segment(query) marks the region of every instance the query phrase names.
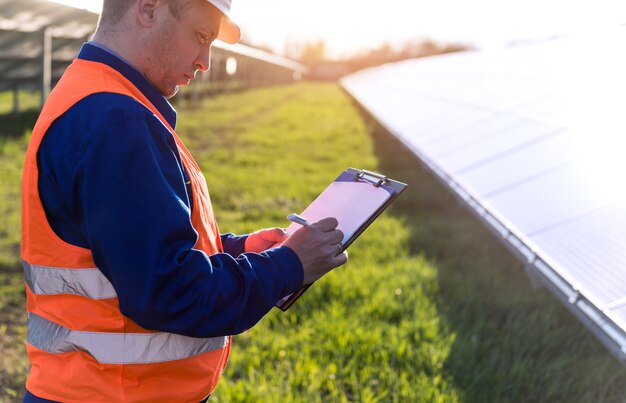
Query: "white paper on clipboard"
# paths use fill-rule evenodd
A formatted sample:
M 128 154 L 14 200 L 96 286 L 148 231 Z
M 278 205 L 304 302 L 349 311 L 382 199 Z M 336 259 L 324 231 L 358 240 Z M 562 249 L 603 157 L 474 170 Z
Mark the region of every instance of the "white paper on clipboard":
M 342 245 L 346 243 L 365 222 L 391 197 L 391 193 L 383 187 L 375 187 L 371 183 L 356 181 L 350 182 L 334 181 L 300 214 L 312 222 L 328 217 L 335 217 L 338 221 L 338 227 L 344 234 Z M 287 233 L 292 233 L 299 228 L 299 224 L 293 223 L 286 229 Z

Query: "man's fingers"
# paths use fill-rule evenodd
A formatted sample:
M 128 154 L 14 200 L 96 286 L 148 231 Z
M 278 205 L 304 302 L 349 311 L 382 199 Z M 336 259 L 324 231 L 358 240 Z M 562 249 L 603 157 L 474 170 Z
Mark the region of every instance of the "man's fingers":
M 332 233 L 329 233 L 329 237 L 330 243 L 336 243 L 338 244 L 342 242 L 343 240 L 344 235 L 342 231 L 340 230 L 333 230 Z
M 283 245 L 289 247 L 297 254 L 301 261 L 304 273 L 304 284 L 309 284 L 315 281 L 331 270 L 346 263 L 348 258 L 347 253 L 343 251 L 341 245 L 344 235 L 342 231 L 337 229 L 338 221 L 334 218 L 328 217 L 302 227 L 293 232 Z
M 330 263 L 332 268 L 335 268 L 339 266 L 343 265 L 347 262 L 348 258 L 348 253 L 349 252 L 345 251 L 341 253 L 332 258 Z
M 280 228 L 275 228 L 269 233 L 271 234 L 270 239 L 277 241 L 287 239 L 288 235 L 284 229 Z
M 343 239 L 344 235 L 341 230 L 337 229 L 338 221 L 333 217 L 327 217 L 316 222 L 310 225 L 310 227 L 314 227 L 324 233 L 325 239 L 328 243 L 340 243 Z
M 328 257 L 333 257 L 341 253 L 342 251 L 341 245 L 337 243 L 333 243 L 335 244 L 328 244 L 324 246 L 322 250 L 321 250 L 324 255 Z
M 288 235 L 286 231 L 287 230 L 283 228 L 279 228 L 277 227 L 272 230 L 277 234 L 282 237 L 282 236 L 286 236 Z
M 338 222 L 336 218 L 332 217 L 328 217 L 320 220 L 310 225 L 319 228 L 321 231 L 326 232 L 333 230 L 338 226 Z

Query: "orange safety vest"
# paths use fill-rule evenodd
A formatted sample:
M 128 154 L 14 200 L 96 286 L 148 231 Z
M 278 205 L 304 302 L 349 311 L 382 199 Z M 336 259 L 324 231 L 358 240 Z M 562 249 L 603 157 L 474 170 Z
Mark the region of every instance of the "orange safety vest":
M 22 255 L 26 284 L 28 320 L 27 352 L 32 366 L 26 385 L 30 392 L 42 398 L 66 402 L 197 402 L 207 397 L 215 388 L 227 362 L 230 349 L 230 337 L 196 338 L 144 329 L 120 312 L 117 296 L 112 285 L 93 262 L 91 251 L 65 242 L 54 233 L 46 217 L 38 191 L 37 151 L 50 124 L 76 103 L 91 94 L 103 92 L 124 94 L 135 99 L 151 110 L 170 131 L 175 140 L 184 166 L 190 177 L 193 197 L 192 224 L 199 236 L 195 247 L 209 255 L 220 252 L 222 247 L 204 176 L 189 152 L 161 114 L 133 84 L 113 68 L 100 63 L 77 59 L 70 66 L 50 96 L 34 128 L 27 152 L 24 169 L 22 191 Z

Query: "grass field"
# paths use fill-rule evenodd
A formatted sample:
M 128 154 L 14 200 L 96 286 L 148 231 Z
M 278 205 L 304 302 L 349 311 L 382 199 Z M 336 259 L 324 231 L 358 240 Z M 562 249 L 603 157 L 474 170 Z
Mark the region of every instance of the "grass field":
M 18 93 L 18 106 L 20 111 L 27 111 L 39 107 L 41 102 L 41 96 L 39 92 L 35 91 L 20 90 Z M 12 91 L 0 92 L 0 115 L 12 114 L 13 110 L 14 95 Z
M 315 284 L 286 314 L 275 309 L 250 331 L 235 337 L 231 361 L 211 401 L 245 402 L 618 402 L 626 400 L 626 370 L 546 290 L 533 290 L 521 266 L 406 150 L 360 111 L 335 84 L 304 83 L 218 96 L 198 107 L 179 110 L 179 131 L 206 174 L 221 230 L 241 233 L 268 226 L 287 226 L 286 214 L 301 211 L 340 171 L 349 166 L 377 170 L 410 184 L 409 190 L 350 247 L 350 262 Z M 19 173 L 32 115 L 22 123 L 0 127 L 0 273 L 0 401 L 19 401 L 27 371 L 23 342 L 24 333 L 23 292 L 19 262 Z

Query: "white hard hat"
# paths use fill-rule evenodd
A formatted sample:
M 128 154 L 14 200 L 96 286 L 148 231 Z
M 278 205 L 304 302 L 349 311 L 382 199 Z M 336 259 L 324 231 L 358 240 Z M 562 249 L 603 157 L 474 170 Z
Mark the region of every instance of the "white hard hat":
M 225 42 L 231 44 L 237 43 L 241 36 L 241 31 L 238 25 L 233 22 L 230 17 L 231 0 L 206 0 L 220 10 L 223 14 L 217 39 Z

